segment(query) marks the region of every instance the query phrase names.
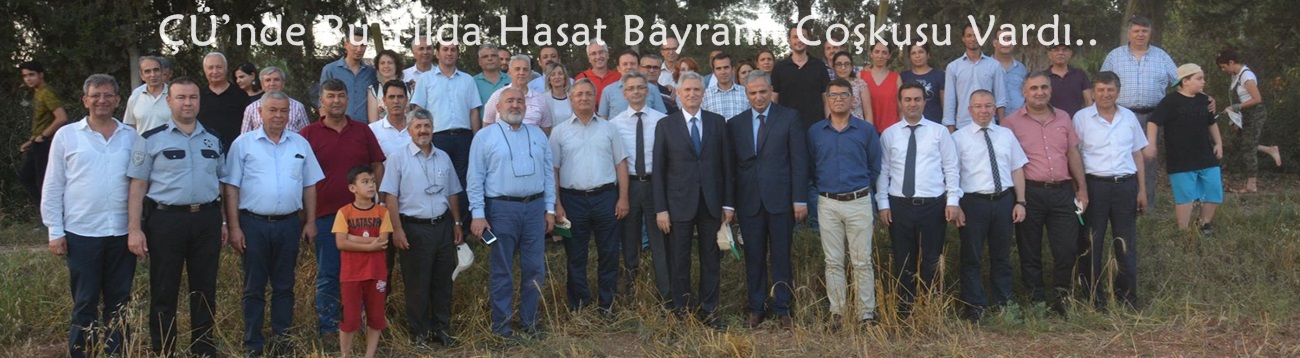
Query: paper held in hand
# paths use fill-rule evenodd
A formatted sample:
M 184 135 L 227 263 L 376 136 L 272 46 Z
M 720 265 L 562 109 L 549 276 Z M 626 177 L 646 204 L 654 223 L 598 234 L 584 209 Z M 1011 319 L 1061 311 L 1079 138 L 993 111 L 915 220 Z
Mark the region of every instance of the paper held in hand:
M 1223 112 L 1226 114 L 1230 121 L 1235 127 L 1239 128 L 1243 128 L 1242 121 L 1242 115 L 1239 113 L 1231 110 L 1231 106 Z
M 739 253 L 735 246 L 735 240 L 729 225 L 722 224 L 717 234 L 717 243 L 721 251 L 725 251 L 730 250 L 733 255 L 736 259 L 740 259 Z

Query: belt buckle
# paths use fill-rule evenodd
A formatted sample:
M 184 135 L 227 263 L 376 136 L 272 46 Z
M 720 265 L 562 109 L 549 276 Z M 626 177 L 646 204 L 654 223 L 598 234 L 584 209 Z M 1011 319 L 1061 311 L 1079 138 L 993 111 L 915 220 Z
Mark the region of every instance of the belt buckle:
M 191 213 L 195 213 L 199 211 L 201 207 L 202 204 L 193 204 L 188 206 L 188 212 Z
M 923 198 L 910 198 L 912 205 L 922 205 L 925 203 L 925 199 Z

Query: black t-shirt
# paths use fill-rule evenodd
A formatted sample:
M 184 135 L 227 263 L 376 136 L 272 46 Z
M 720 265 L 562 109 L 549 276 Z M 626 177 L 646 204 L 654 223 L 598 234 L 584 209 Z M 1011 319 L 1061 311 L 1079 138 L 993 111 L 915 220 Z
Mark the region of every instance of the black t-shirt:
M 1148 121 L 1163 127 L 1166 152 L 1166 170 L 1170 173 L 1178 173 L 1214 167 L 1220 165 L 1213 152 L 1213 141 L 1210 135 L 1209 126 L 1216 125 L 1214 115 L 1208 111 L 1209 99 L 1205 94 L 1197 94 L 1192 98 L 1175 91 L 1165 96 L 1157 106 Z
M 802 123 L 807 127 L 825 118 L 823 94 L 826 90 L 830 80 L 825 63 L 816 57 L 810 56 L 802 68 L 798 66 L 789 57 L 776 64 L 771 75 L 773 90 L 779 94 L 778 103 L 783 106 L 797 110 Z
M 223 149 L 228 149 L 232 143 L 240 134 L 244 110 L 250 103 L 249 97 L 246 92 L 231 84 L 228 88 L 219 95 L 210 90 L 208 86 L 200 86 L 200 104 L 198 119 L 203 126 L 216 132 L 221 140 Z

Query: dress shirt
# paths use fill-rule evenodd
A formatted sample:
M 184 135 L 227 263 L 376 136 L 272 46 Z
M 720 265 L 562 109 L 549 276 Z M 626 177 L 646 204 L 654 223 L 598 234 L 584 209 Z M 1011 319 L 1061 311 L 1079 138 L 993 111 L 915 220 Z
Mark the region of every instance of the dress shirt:
M 289 97 L 289 119 L 284 130 L 296 133 L 311 123 L 302 103 Z M 244 111 L 240 134 L 260 129 L 264 123 L 260 111 L 261 100 L 249 104 Z
M 1053 116 L 1045 123 L 1041 123 L 1029 116 L 1027 107 L 1023 107 L 1000 121 L 1001 126 L 1012 131 L 1029 160 L 1024 169 L 1025 179 L 1043 182 L 1058 182 L 1072 179 L 1069 170 L 1068 149 L 1078 147 L 1079 140 L 1070 117 L 1065 111 L 1053 108 Z
M 985 136 L 984 126 L 970 125 L 951 133 L 960 159 L 960 180 L 963 193 L 997 194 L 996 186 L 993 180 L 992 165 L 989 160 L 989 146 Z M 1015 187 L 1011 172 L 1021 168 L 1029 161 L 1014 134 L 1009 129 L 992 123 L 986 127 L 997 159 L 999 184 L 1003 190 Z
M 88 125 L 89 118 L 61 127 L 53 137 L 50 150 L 50 159 L 46 170 L 40 207 L 43 222 L 48 228 L 48 239 L 53 240 L 67 236 L 65 230 L 87 237 L 104 237 L 125 235 L 127 231 L 127 197 L 129 190 L 129 179 L 126 175 L 133 145 L 140 140 L 139 136 L 124 124 L 118 123 L 114 131 L 107 140 Z
M 616 126 L 627 155 L 628 171 L 629 175 L 638 176 L 651 175 L 653 168 L 653 148 L 655 136 L 655 129 L 660 119 L 664 118 L 666 114 L 644 106 L 640 112 L 644 113 L 642 119 L 644 147 L 644 152 L 640 153 L 636 152 L 636 140 L 637 110 L 630 108 L 611 118 L 610 122 Z M 638 156 L 644 156 L 646 173 L 636 173 L 635 164 Z
M 321 73 L 319 84 L 323 84 L 327 80 L 333 78 L 341 80 L 347 86 L 348 101 L 347 115 L 356 121 L 365 122 L 368 117 L 368 101 L 370 88 L 379 86 L 375 68 L 362 62 L 358 65 L 358 69 L 355 73 L 348 67 L 345 59 L 340 59 L 325 65 Z
M 1005 94 L 1007 99 L 1004 113 L 1009 114 L 1019 109 L 1025 105 L 1025 99 L 1023 95 L 1022 88 L 1028 74 L 1027 68 L 1022 62 L 1013 59 L 1013 62 L 1010 68 L 1006 68 L 1003 72 L 1005 82 Z
M 704 111 L 701 109 L 697 109 L 697 112 L 693 114 L 689 112 L 683 107 L 682 112 L 688 135 L 692 129 L 692 119 L 696 119 L 694 126 L 698 128 L 701 140 L 700 146 L 702 149 L 705 144 L 704 139 L 708 137 L 706 135 L 703 120 L 704 119 L 700 117 Z
M 374 134 L 383 152 L 387 157 L 391 158 L 390 153 L 405 148 L 408 144 L 412 143 L 412 139 L 408 131 L 409 127 L 405 127 L 401 130 L 396 129 L 391 123 L 389 118 L 385 118 L 368 125 L 371 130 Z M 405 122 L 404 118 L 399 120 Z
M 129 125 L 134 125 L 137 133 L 141 133 L 164 124 L 171 120 L 171 111 L 166 101 L 169 91 L 165 83 L 162 91 L 158 96 L 154 96 L 147 91 L 147 85 L 141 85 L 135 89 L 129 97 L 122 122 Z
M 994 95 L 996 107 L 1008 107 L 1008 97 L 1005 76 L 1000 63 L 995 59 L 981 54 L 979 59 L 973 63 L 966 53 L 962 56 L 949 63 L 945 69 L 944 110 L 943 125 L 952 125 L 960 128 L 970 123 L 972 118 L 966 109 L 969 105 L 970 95 L 976 91 L 982 89 L 991 91 Z
M 844 130 L 836 130 L 829 120 L 822 120 L 810 127 L 807 134 L 810 155 L 813 162 L 813 180 L 819 192 L 839 194 L 852 192 L 873 186 L 880 172 L 881 162 L 881 144 L 876 130 L 864 120 L 852 116 Z
M 449 197 L 463 192 L 449 155 L 433 146 L 427 155 L 415 144 L 409 143 L 390 153 L 385 165 L 385 172 L 381 183 L 380 192 L 397 196 L 399 205 L 397 209 L 400 214 L 425 219 L 436 218 L 446 213 L 449 208 Z
M 1073 122 L 1080 141 L 1080 149 L 1086 174 L 1101 176 L 1118 176 L 1136 174 L 1137 170 L 1132 154 L 1141 150 L 1149 144 L 1135 114 L 1122 106 L 1118 107 L 1112 121 L 1108 121 L 1098 113 L 1096 105 L 1085 108 L 1076 113 Z
M 1155 46 L 1150 46 L 1147 52 L 1139 59 L 1133 55 L 1128 46 L 1121 46 L 1108 53 L 1101 67 L 1100 71 L 1111 71 L 1119 76 L 1121 84 L 1117 102 L 1120 106 L 1128 108 L 1154 108 L 1164 97 L 1168 88 L 1178 81 L 1176 64 L 1165 51 Z
M 743 87 L 738 84 L 733 83 L 730 90 L 723 90 L 716 85 L 706 88 L 703 98 L 701 108 L 708 111 L 720 114 L 724 119 L 729 120 L 733 117 L 748 109 L 750 104 L 747 98 Z
M 225 172 L 222 146 L 218 137 L 207 130 L 203 124 L 196 121 L 194 130 L 188 135 L 182 132 L 173 121 L 145 132 L 142 140 L 135 142 L 132 148 L 132 161 L 127 173 L 129 177 L 149 182 L 147 197 L 161 204 L 174 205 L 204 204 L 219 199 L 219 179 Z
M 526 106 L 523 119 L 523 124 L 531 124 L 544 128 L 548 128 L 552 127 L 555 119 L 552 116 L 549 99 L 551 94 L 544 92 L 540 92 L 528 91 L 524 96 Z M 500 95 L 506 88 L 501 88 L 492 93 L 484 106 L 482 123 L 485 127 L 500 120 L 500 114 L 496 108 L 499 102 Z
M 274 143 L 264 130 L 260 129 L 238 136 L 227 156 L 227 171 L 220 181 L 239 188 L 239 209 L 262 215 L 284 215 L 303 209 L 303 188 L 312 186 L 324 178 L 324 174 L 310 145 L 301 135 L 286 130 L 281 134 L 280 143 Z
M 467 177 L 467 192 L 469 196 L 470 209 L 475 219 L 485 218 L 485 199 L 501 196 L 523 197 L 543 193 L 546 211 L 553 211 L 555 202 L 555 183 L 551 148 L 545 135 L 539 127 L 525 124 L 515 129 L 503 121 L 485 127 L 476 134 L 471 146 Z
M 414 65 L 404 70 L 403 71 L 403 76 L 402 78 L 406 81 L 418 81 L 419 77 L 425 73 L 434 71 L 437 67 L 436 63 L 430 65 L 430 71 L 420 71 L 417 66 Z M 380 85 L 382 86 L 382 82 Z
M 619 129 L 607 121 L 593 116 L 589 123 L 585 124 L 575 115 L 559 123 L 552 132 L 550 140 L 551 149 L 554 156 L 554 167 L 560 171 L 559 184 L 561 188 L 584 190 L 594 189 L 604 185 L 618 182 L 616 166 L 628 157 L 618 131 Z
M 607 85 L 602 91 L 596 113 L 602 117 L 607 118 L 612 114 L 615 115 L 625 110 L 628 106 L 628 102 L 623 94 L 623 86 L 621 80 Z M 663 97 L 657 86 L 647 84 L 646 106 L 660 112 L 667 113 L 666 107 L 663 101 Z
M 944 126 L 922 118 L 918 123 L 919 128 L 915 129 L 916 141 L 916 151 L 914 180 L 915 190 L 913 197 L 929 198 L 946 195 L 947 206 L 957 206 L 963 193 L 960 186 L 958 156 L 952 137 Z M 881 134 L 882 156 L 881 172 L 877 180 L 877 209 L 890 209 L 889 196 L 904 197 L 902 190 L 905 173 L 907 147 L 912 130 L 908 128 L 909 123 L 905 119 L 889 127 Z
M 435 133 L 453 129 L 471 129 L 470 111 L 481 106 L 482 102 L 478 94 L 474 79 L 466 73 L 457 70 L 450 76 L 444 75 L 441 70 L 437 69 L 422 74 L 417 81 L 411 103 L 432 112 Z

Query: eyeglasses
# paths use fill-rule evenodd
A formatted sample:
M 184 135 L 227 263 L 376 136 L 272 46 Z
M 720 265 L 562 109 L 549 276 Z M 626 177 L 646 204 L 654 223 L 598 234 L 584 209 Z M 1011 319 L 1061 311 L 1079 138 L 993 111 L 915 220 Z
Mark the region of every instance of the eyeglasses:
M 834 66 L 837 67 L 851 67 L 854 65 L 851 63 L 845 62 L 843 63 L 835 63 Z
M 660 68 L 660 66 L 652 65 L 643 65 L 639 67 L 646 70 L 651 70 Z
M 117 94 L 109 93 L 98 93 L 100 94 L 88 95 L 87 97 L 93 100 L 110 99 L 117 97 Z
M 827 98 L 832 99 L 846 99 L 851 98 L 852 94 L 848 92 L 830 92 L 826 93 Z

